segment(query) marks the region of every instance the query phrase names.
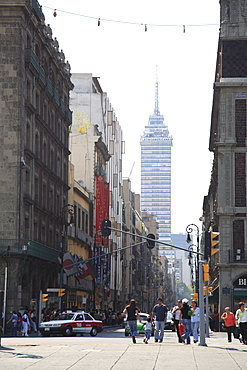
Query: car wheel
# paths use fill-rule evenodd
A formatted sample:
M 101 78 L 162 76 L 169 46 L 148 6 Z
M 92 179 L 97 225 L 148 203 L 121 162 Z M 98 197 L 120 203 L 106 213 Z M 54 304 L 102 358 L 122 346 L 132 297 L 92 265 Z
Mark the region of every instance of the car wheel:
M 90 335 L 94 337 L 95 336 L 96 336 L 98 332 L 97 327 L 93 327 L 90 332 Z
M 50 333 L 41 333 L 41 336 L 44 337 L 49 337 L 50 335 Z
M 71 336 L 72 334 L 72 328 L 70 326 L 66 326 L 68 327 L 65 327 L 64 334 L 66 336 Z

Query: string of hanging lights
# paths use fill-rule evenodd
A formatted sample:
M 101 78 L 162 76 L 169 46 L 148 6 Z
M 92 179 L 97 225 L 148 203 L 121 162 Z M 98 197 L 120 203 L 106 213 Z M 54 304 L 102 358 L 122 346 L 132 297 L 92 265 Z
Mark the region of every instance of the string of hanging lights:
M 53 16 L 57 18 L 58 12 L 81 17 L 92 19 L 97 21 L 97 25 L 99 26 L 101 25 L 101 21 L 107 22 L 111 22 L 123 24 L 132 25 L 144 26 L 144 29 L 146 33 L 148 29 L 148 27 L 181 27 L 183 32 L 184 33 L 185 33 L 186 27 L 204 27 L 215 26 L 219 26 L 219 24 L 207 23 L 209 24 L 186 24 L 188 25 L 182 24 L 159 24 L 149 23 L 131 22 L 122 20 L 110 19 L 92 16 L 87 15 L 78 13 L 70 12 L 65 10 L 57 9 L 59 10 L 46 6 L 42 6 L 42 8 L 53 10 Z

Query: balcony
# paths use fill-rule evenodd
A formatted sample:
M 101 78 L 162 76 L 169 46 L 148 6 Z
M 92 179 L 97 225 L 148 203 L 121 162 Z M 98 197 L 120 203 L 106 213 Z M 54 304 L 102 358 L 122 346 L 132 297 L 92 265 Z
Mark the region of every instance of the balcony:
M 70 123 L 71 125 L 72 123 L 72 112 L 69 108 L 67 111 L 67 116 L 68 120 Z
M 8 256 L 17 255 L 26 255 L 39 258 L 44 260 L 51 261 L 56 262 L 54 263 L 59 263 L 58 258 L 60 255 L 60 251 L 44 245 L 31 240 L 21 239 L 0 239 L 0 255 Z
M 46 83 L 45 73 L 44 69 L 41 67 L 40 66 L 39 75 L 39 79 L 40 81 L 43 85 L 44 87 Z
M 54 99 L 57 105 L 59 106 L 59 97 L 58 92 L 55 88 L 54 91 Z
M 61 98 L 60 105 L 61 109 L 64 114 L 65 114 L 65 104 L 63 100 Z
M 30 65 L 38 74 L 40 71 L 40 66 L 39 59 L 32 49 L 26 49 L 25 58 L 25 60 L 26 64 Z
M 32 1 L 33 5 L 33 9 L 36 14 L 36 15 L 40 21 L 41 20 L 44 18 L 42 11 L 42 9 L 37 0 L 34 0 Z
M 47 78 L 47 89 L 50 95 L 53 96 L 53 91 L 52 84 L 51 80 Z

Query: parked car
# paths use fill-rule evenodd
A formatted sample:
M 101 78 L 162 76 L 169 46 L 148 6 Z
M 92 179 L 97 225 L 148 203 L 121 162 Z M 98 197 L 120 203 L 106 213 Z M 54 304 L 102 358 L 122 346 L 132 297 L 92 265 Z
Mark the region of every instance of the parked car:
M 146 313 L 139 313 L 141 320 L 141 324 L 138 319 L 137 324 L 137 333 L 140 334 L 145 334 L 145 324 L 147 321 L 147 319 L 150 315 Z M 131 335 L 130 334 L 130 330 L 125 316 L 124 320 L 125 336 Z M 153 336 L 154 334 L 154 327 L 152 327 L 151 335 Z
M 174 333 L 175 329 L 175 324 L 173 320 L 173 315 L 171 311 L 168 311 L 167 316 L 167 318 L 164 329 L 167 330 L 172 330 Z
M 51 321 L 43 322 L 39 324 L 39 330 L 42 336 L 49 336 L 52 334 L 61 334 L 67 336 L 75 335 L 79 333 L 87 333 L 92 336 L 96 336 L 99 331 L 100 333 L 103 329 L 102 322 L 101 320 L 95 320 L 89 313 L 81 312 L 68 312 L 61 314 Z

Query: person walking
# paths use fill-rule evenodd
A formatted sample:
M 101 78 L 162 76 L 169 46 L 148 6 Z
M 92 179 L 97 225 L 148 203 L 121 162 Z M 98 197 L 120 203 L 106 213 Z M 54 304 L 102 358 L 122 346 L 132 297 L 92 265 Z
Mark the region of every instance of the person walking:
M 12 314 L 11 318 L 8 320 L 7 325 L 10 321 L 12 323 L 11 332 L 13 337 L 16 337 L 17 335 L 17 321 L 18 317 L 16 311 L 13 311 Z
M 178 299 L 177 304 L 173 309 L 172 312 L 174 319 L 174 323 L 177 334 L 179 344 L 180 343 L 182 343 L 182 340 L 179 332 L 178 325 L 180 323 L 181 319 L 181 313 L 182 301 Z
M 182 322 L 184 326 L 185 330 L 185 332 L 181 337 L 183 343 L 185 343 L 185 339 L 187 342 L 187 344 L 190 344 L 191 325 L 191 315 L 192 313 L 188 304 L 188 299 L 184 298 L 182 301 L 182 306 L 181 310 L 182 316 Z
M 239 302 L 239 307 L 236 313 L 235 317 L 239 326 L 241 335 L 242 337 L 242 343 L 246 345 L 247 345 L 247 308 L 245 308 L 245 306 L 244 302 Z
M 153 307 L 152 314 L 152 319 L 155 318 L 155 342 L 159 342 L 162 343 L 164 335 L 164 328 L 167 316 L 168 309 L 167 308 L 163 303 L 163 300 L 160 298 L 158 298 L 158 303 Z
M 136 301 L 133 299 L 131 299 L 129 305 L 126 306 L 123 312 L 123 313 L 127 315 L 127 322 L 129 326 L 132 339 L 133 343 L 136 343 L 136 339 L 135 338 L 137 334 L 137 318 L 141 323 L 141 320 L 139 314 L 139 310 L 136 305 Z
M 231 342 L 232 340 L 232 333 L 234 333 L 235 326 L 236 320 L 236 319 L 233 313 L 231 312 L 229 307 L 225 307 L 225 312 L 221 315 L 221 319 L 225 320 L 224 321 L 224 322 L 228 336 L 228 342 Z
M 200 318 L 200 310 L 198 306 L 197 307 L 197 302 L 193 300 L 192 302 L 191 313 L 192 311 L 191 320 L 191 326 L 193 335 L 193 339 L 194 343 L 197 343 L 198 341 L 198 330 Z
M 150 339 L 151 335 L 152 325 L 152 321 L 150 316 L 149 318 L 148 316 L 147 321 L 145 324 L 145 336 L 143 340 L 144 343 L 148 344 L 148 340 Z
M 23 334 L 24 336 L 28 336 L 28 331 L 30 323 L 29 320 L 28 315 L 28 311 L 25 311 L 22 317 Z

